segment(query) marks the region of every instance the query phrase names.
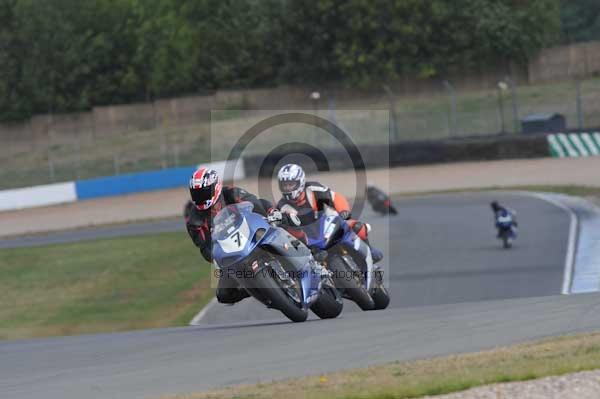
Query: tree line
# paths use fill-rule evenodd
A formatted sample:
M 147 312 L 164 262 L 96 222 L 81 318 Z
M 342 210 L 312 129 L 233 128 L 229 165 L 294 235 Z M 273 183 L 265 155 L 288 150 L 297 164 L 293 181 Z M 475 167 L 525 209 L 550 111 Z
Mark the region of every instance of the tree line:
M 80 111 L 99 105 L 126 103 L 166 97 L 203 93 L 220 88 L 266 87 L 280 84 L 368 86 L 406 76 L 426 78 L 493 65 L 500 61 L 524 62 L 540 48 L 564 41 L 560 23 L 579 33 L 582 22 L 581 11 L 565 12 L 563 7 L 595 7 L 595 0 L 370 0 L 0 0 L 0 120 L 21 120 L 38 113 Z

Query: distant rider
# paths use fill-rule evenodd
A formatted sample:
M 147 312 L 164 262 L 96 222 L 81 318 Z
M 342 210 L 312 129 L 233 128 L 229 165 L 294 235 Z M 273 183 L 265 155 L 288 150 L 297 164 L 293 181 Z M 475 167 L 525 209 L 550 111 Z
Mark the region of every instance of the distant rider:
M 194 206 L 189 208 L 189 212 L 185 220 L 188 233 L 195 245 L 199 248 L 202 255 L 208 262 L 212 262 L 212 247 L 211 234 L 212 220 L 223 207 L 228 205 L 246 201 L 254 204 L 254 212 L 267 217 L 270 222 L 281 222 L 282 216 L 278 210 L 274 209 L 271 202 L 263 199 L 259 199 L 254 195 L 239 187 L 223 186 L 220 178 L 215 170 L 200 167 L 192 176 L 189 183 L 190 196 Z M 238 283 L 232 278 L 223 275 L 219 280 L 216 295 L 218 302 L 232 304 L 238 302 L 249 296 L 245 290 L 239 289 Z
M 516 219 L 516 212 L 510 209 L 504 207 L 500 205 L 497 201 L 493 201 L 490 205 L 493 211 L 494 215 L 494 219 L 495 225 L 498 230 L 498 238 L 501 234 L 501 229 L 502 223 L 511 222 L 511 228 L 518 227 Z
M 294 164 L 286 164 L 278 171 L 278 178 L 279 188 L 283 197 L 276 206 L 283 212 L 288 213 L 296 212 L 302 224 L 306 224 L 310 223 L 310 215 L 314 215 L 314 211 L 322 211 L 325 205 L 335 209 L 339 214 L 342 219 L 346 220 L 348 224 L 358 236 L 370 247 L 373 261 L 375 263 L 380 261 L 383 257 L 382 252 L 371 246 L 368 240 L 369 225 L 351 218 L 351 209 L 348 200 L 342 195 L 317 182 L 305 182 L 305 173 L 301 166 Z M 308 221 L 305 215 L 309 214 Z

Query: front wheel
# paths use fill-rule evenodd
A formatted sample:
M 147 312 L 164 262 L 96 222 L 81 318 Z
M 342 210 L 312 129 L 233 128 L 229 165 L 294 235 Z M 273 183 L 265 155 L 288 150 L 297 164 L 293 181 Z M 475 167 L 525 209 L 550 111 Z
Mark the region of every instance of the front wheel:
M 311 309 L 319 318 L 323 319 L 336 318 L 341 314 L 343 307 L 343 300 L 340 293 L 334 285 L 332 279 L 328 278 L 323 284 L 321 291 L 317 300 L 311 307 Z
M 328 266 L 329 270 L 334 273 L 334 278 L 335 284 L 344 294 L 346 296 L 353 301 L 363 310 L 371 310 L 375 308 L 375 304 L 373 300 L 366 289 L 363 284 L 363 279 L 361 275 L 352 270 L 340 256 L 332 256 L 329 261 Z
M 297 280 L 295 284 L 298 289 L 297 293 L 292 296 L 286 293 L 294 288 L 286 286 L 285 282 L 279 280 L 277 272 L 269 273 L 262 272 L 256 274 L 254 278 L 255 283 L 262 292 L 262 296 L 269 302 L 269 307 L 280 310 L 287 318 L 294 322 L 304 322 L 308 316 L 308 310 L 303 308 L 301 301 L 302 296 L 301 291 L 301 286 Z

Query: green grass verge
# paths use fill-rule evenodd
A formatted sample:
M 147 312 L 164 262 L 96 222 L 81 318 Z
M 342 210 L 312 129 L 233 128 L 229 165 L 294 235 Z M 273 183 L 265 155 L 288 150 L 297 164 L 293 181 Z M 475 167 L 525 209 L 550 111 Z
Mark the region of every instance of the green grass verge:
M 203 261 L 185 233 L 169 233 L 163 234 L 123 238 L 32 248 L 0 250 L 0 290 L 2 297 L 0 304 L 0 339 L 15 339 L 47 336 L 119 331 L 146 328 L 185 325 L 201 307 L 209 301 L 213 294 L 209 280 L 210 266 Z
M 275 397 L 329 399 L 393 399 L 416 398 L 428 395 L 439 395 L 468 389 L 473 387 L 495 383 L 530 380 L 537 378 L 600 368 L 600 334 L 590 334 L 557 338 L 483 352 L 407 362 L 398 362 L 361 369 L 271 383 L 236 387 L 218 391 L 168 397 L 164 399 L 270 398 Z

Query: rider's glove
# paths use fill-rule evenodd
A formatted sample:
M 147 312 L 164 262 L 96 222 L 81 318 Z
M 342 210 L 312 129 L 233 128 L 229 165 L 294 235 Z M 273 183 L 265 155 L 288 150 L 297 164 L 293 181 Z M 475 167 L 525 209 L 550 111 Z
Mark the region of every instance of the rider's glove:
M 297 227 L 301 226 L 301 221 L 297 215 L 298 214 L 292 213 L 286 213 L 284 214 L 285 222 L 283 222 L 289 226 Z
M 347 210 L 344 210 L 339 212 L 339 215 L 342 219 L 347 220 L 351 218 L 351 212 Z
M 274 208 L 274 209 L 269 210 L 267 217 L 267 221 L 270 223 L 280 224 L 283 220 L 283 216 L 280 210 Z

